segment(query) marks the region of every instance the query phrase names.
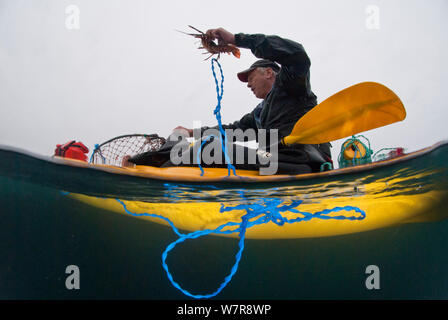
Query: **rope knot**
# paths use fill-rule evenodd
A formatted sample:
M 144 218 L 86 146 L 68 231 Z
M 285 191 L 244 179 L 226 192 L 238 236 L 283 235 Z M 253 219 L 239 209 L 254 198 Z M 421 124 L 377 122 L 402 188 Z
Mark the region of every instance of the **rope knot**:
M 265 213 L 267 218 L 271 221 L 279 226 L 283 226 L 286 221 L 286 217 L 285 219 L 279 212 L 269 212 Z

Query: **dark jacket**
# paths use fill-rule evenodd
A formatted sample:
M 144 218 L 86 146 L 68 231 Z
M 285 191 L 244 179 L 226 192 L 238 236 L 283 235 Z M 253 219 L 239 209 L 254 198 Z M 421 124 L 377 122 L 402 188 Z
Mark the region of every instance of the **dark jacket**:
M 228 125 L 223 125 L 223 129 L 240 129 L 245 130 L 250 128 L 256 130 L 260 128 L 268 130 L 273 129 L 278 129 L 279 139 L 289 135 L 297 121 L 317 104 L 317 98 L 311 89 L 310 80 L 310 68 L 311 62 L 302 45 L 293 41 L 276 36 L 268 36 L 261 34 L 246 34 L 240 33 L 235 35 L 235 42 L 236 46 L 250 49 L 255 56 L 261 59 L 267 59 L 279 63 L 281 67 L 272 89 L 264 101 L 251 112 L 243 116 L 240 120 Z M 330 143 L 319 145 L 303 145 L 297 144 L 290 146 L 283 146 L 279 148 L 279 162 L 302 163 L 312 164 L 313 170 L 317 171 L 321 164 L 331 159 Z M 202 131 L 209 128 L 203 126 Z

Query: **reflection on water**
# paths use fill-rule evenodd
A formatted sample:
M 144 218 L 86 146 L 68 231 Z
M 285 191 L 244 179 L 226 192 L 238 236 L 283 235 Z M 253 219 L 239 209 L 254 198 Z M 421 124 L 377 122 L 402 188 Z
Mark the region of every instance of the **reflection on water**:
M 267 182 L 254 182 L 178 183 L 120 174 L 111 174 L 98 170 L 59 165 L 20 153 L 0 149 L 0 175 L 70 192 L 94 196 L 163 203 L 172 202 L 238 202 L 242 191 L 245 191 L 245 198 L 250 201 L 263 197 L 280 198 L 291 198 L 291 200 L 318 201 L 322 199 L 367 196 L 403 195 L 422 194 L 432 190 L 446 191 L 448 184 L 447 162 L 448 158 L 448 143 L 444 143 L 426 154 L 401 162 L 392 163 L 382 167 L 378 166 L 364 171 L 355 172 L 350 170 L 340 170 L 338 174 L 298 180 Z
M 409 167 L 395 171 L 387 169 L 380 176 L 369 174 L 352 179 L 350 175 L 333 180 L 313 183 L 305 181 L 298 185 L 288 184 L 273 187 L 268 185 L 246 186 L 242 188 L 228 187 L 216 185 L 207 185 L 168 183 L 163 183 L 163 196 L 155 201 L 152 197 L 146 198 L 135 197 L 128 200 L 136 200 L 152 202 L 225 202 L 241 201 L 242 191 L 247 200 L 254 200 L 265 197 L 274 198 L 288 198 L 292 200 L 302 200 L 306 202 L 312 201 L 317 202 L 321 199 L 352 197 L 371 195 L 378 195 L 383 196 L 386 191 L 388 196 L 423 194 L 431 190 L 447 188 L 444 184 L 447 180 L 447 170 L 440 168 L 427 168 L 419 170 Z

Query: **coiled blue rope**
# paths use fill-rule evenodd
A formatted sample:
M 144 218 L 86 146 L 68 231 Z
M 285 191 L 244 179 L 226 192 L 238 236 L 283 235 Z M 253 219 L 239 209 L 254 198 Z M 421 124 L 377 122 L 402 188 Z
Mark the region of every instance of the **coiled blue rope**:
M 232 207 L 221 204 L 220 212 L 222 213 L 234 210 L 244 210 L 247 212 L 241 218 L 241 222 L 228 222 L 214 229 L 208 229 L 196 231 L 186 234 L 182 234 L 169 219 L 160 215 L 148 213 L 134 213 L 128 210 L 124 202 L 118 199 L 116 199 L 123 207 L 126 213 L 136 217 L 147 216 L 161 219 L 167 222 L 179 237 L 177 240 L 169 244 L 162 254 L 162 265 L 166 272 L 169 280 L 173 286 L 189 297 L 197 299 L 211 298 L 219 294 L 227 285 L 237 271 L 244 249 L 246 230 L 254 226 L 272 222 L 280 226 L 286 223 L 295 223 L 303 221 L 308 221 L 314 218 L 328 220 L 332 219 L 337 220 L 363 220 L 366 216 L 365 212 L 359 208 L 350 206 L 338 207 L 331 209 L 327 209 L 314 213 L 305 212 L 296 209 L 302 202 L 302 200 L 295 200 L 286 205 L 282 203 L 286 200 L 276 198 L 264 198 L 252 204 L 240 204 Z M 189 239 L 196 239 L 203 236 L 211 234 L 231 234 L 234 233 L 239 233 L 238 251 L 235 256 L 235 262 L 230 271 L 224 280 L 214 292 L 207 294 L 194 294 L 183 288 L 174 279 L 170 271 L 166 262 L 169 253 L 179 244 Z M 345 216 L 343 215 L 333 216 L 328 214 L 342 211 L 354 211 L 360 215 Z M 303 215 L 294 219 L 288 219 L 280 214 L 287 211 Z M 244 201 L 245 200 L 244 191 L 239 191 Z
M 224 90 L 223 89 L 224 77 L 222 68 L 220 64 L 216 58 L 212 58 L 211 63 L 211 67 L 214 79 L 216 85 L 217 99 L 217 104 L 214 111 L 214 114 L 218 122 L 219 129 L 221 142 L 221 147 L 224 154 L 228 169 L 228 175 L 230 176 L 231 169 L 236 177 L 235 167 L 231 163 L 230 159 L 229 159 L 226 141 L 226 135 L 225 131 L 222 126 L 221 113 L 221 102 L 223 95 Z M 215 137 L 214 135 L 210 135 L 203 139 L 197 154 L 198 165 L 201 171 L 201 176 L 204 176 L 204 171 L 201 165 L 200 156 L 202 147 L 211 137 Z M 220 70 L 221 80 L 219 85 L 215 70 L 214 63 L 218 63 L 217 64 Z

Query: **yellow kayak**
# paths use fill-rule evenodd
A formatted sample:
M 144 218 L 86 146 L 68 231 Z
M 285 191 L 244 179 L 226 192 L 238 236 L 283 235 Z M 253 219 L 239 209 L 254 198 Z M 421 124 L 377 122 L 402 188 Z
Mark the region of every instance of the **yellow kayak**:
M 242 217 L 255 207 L 259 215 L 248 220 L 253 222 L 265 214 L 279 213 L 286 221 L 295 221 L 281 224 L 268 221 L 250 226 L 246 231 L 246 239 L 274 239 L 324 237 L 360 232 L 408 223 L 426 222 L 445 219 L 448 213 L 445 209 L 448 202 L 448 142 L 444 141 L 424 149 L 392 159 L 353 167 L 311 174 L 291 175 L 260 176 L 254 171 L 237 170 L 235 175 L 228 175 L 227 169 L 206 168 L 202 177 L 199 168 L 189 167 L 160 168 L 144 166 L 129 168 L 91 164 L 80 161 L 55 157 L 40 157 L 17 149 L 0 147 L 1 174 L 12 178 L 36 182 L 70 192 L 69 196 L 84 203 L 121 214 L 132 215 L 144 220 L 167 225 L 169 220 L 175 228 L 189 232 L 201 230 L 213 230 L 228 223 L 234 223 L 214 234 L 230 237 L 238 237 L 237 227 L 242 221 Z M 336 208 L 347 208 L 343 210 L 327 212 Z M 45 166 L 45 177 L 39 174 Z

